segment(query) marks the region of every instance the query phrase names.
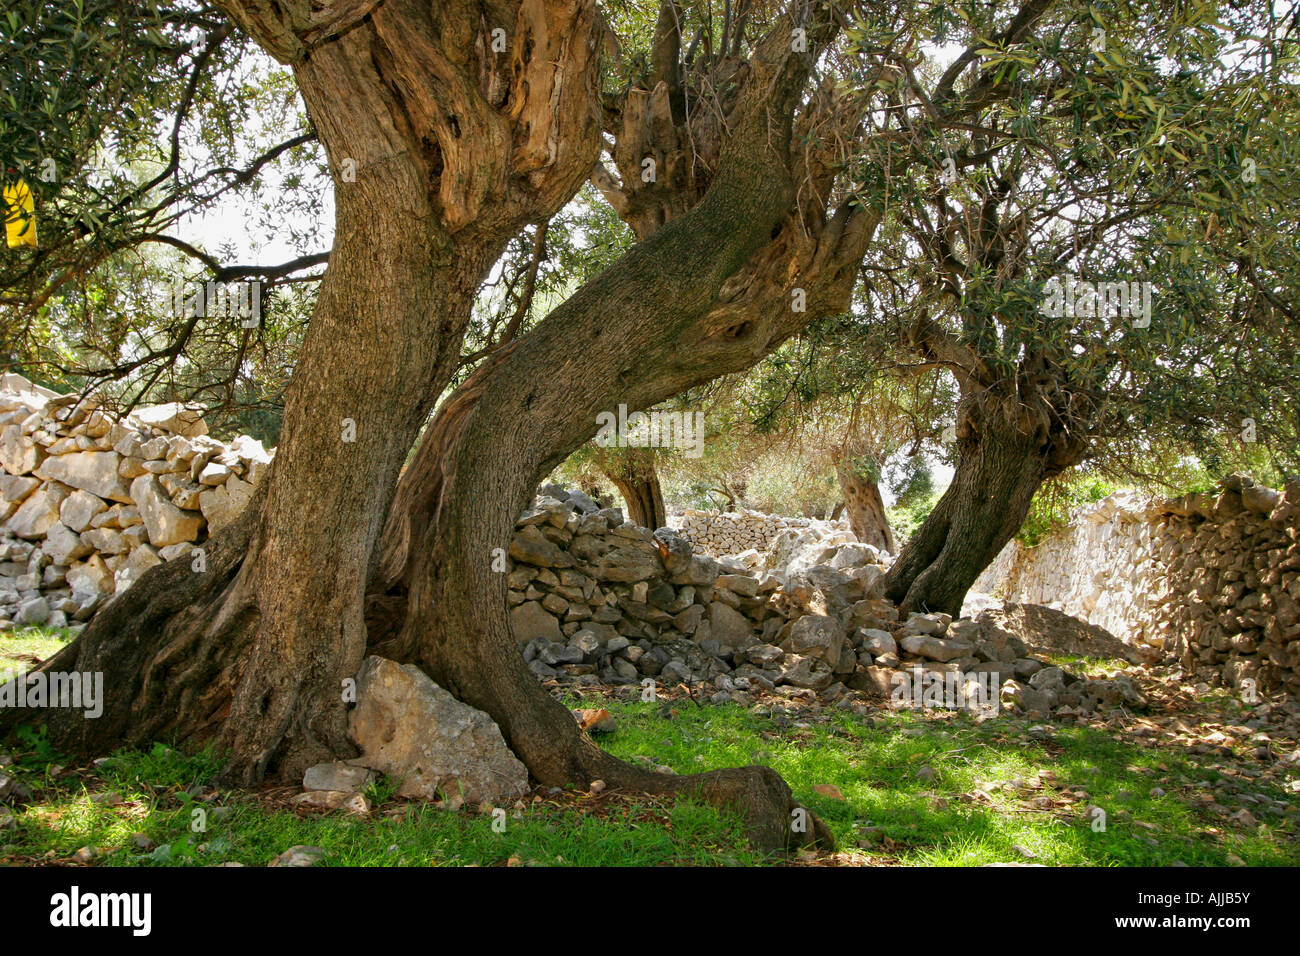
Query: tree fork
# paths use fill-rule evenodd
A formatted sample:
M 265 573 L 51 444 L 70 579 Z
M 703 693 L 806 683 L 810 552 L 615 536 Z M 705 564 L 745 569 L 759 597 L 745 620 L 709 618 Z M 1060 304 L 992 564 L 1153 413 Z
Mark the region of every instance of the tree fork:
M 853 274 L 814 241 L 812 250 L 831 263 L 824 275 L 808 270 L 811 304 L 807 315 L 786 308 L 783 317 L 754 320 L 784 296 L 784 287 L 764 284 L 749 267 L 791 253 L 785 237 L 770 251 L 775 226 L 789 216 L 793 195 L 787 151 L 793 100 L 807 66 L 793 64 L 787 37 L 776 34 L 744 92 L 722 167 L 700 205 L 634 247 L 619 262 L 575 293 L 526 336 L 493 355 L 444 403 L 406 472 L 393 507 L 369 614 L 375 653 L 418 664 L 459 699 L 488 713 L 534 777 L 544 783 L 588 786 L 592 780 L 652 792 L 688 792 L 742 809 L 754 845 L 770 851 L 812 840 L 829 842 L 829 831 L 810 814 L 802 831 L 790 815 L 798 809 L 780 776 L 760 767 L 678 778 L 634 768 L 601 751 L 579 730 L 567 709 L 544 690 L 523 661 L 506 614 L 506 578 L 490 570 L 492 549 L 504 546 L 541 477 L 594 433 L 597 412 L 626 401 L 629 408 L 644 408 L 728 370 L 746 368 L 812 317 L 846 301 Z M 852 251 L 869 231 L 864 219 L 848 230 L 847 212 L 827 232 L 833 249 L 847 234 Z M 747 280 L 742 292 L 722 290 L 740 274 Z M 565 368 L 563 384 L 546 372 Z

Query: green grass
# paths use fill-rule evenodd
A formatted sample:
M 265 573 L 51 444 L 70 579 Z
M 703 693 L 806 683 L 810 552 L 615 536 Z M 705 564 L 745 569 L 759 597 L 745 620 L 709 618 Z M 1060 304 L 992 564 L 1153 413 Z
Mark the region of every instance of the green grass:
M 1026 861 L 1055 865 L 1300 865 L 1295 816 L 1248 800 L 1254 794 L 1292 803 L 1295 770 L 1268 772 L 1243 754 L 1197 754 L 1186 746 L 1103 726 L 1037 724 L 1007 715 L 980 724 L 965 714 L 878 711 L 865 716 L 839 710 L 803 717 L 730 705 L 642 703 L 588 695 L 568 703 L 607 707 L 618 719 L 617 733 L 596 739 L 617 756 L 686 773 L 753 763 L 769 764 L 786 778 L 798 799 L 826 820 L 846 854 L 838 862 L 961 866 Z M 385 783 L 371 789 L 379 804 L 369 817 L 293 811 L 290 790 L 219 794 L 206 786 L 220 767 L 211 753 L 186 755 L 160 744 L 146 751 L 123 750 L 98 767 L 71 768 L 29 728 L 9 751 L 19 759 L 10 772 L 33 791 L 32 802 L 15 806 L 16 828 L 0 832 L 0 864 L 69 859 L 80 847 L 96 847 L 98 865 L 206 865 L 230 861 L 259 866 L 294 844 L 325 847 L 324 865 L 704 865 L 757 863 L 735 815 L 707 805 L 627 794 L 538 793 L 521 811 L 509 808 L 504 832 L 494 832 L 491 815 L 466 808 L 456 812 L 395 800 Z M 1207 796 L 1231 812 L 1247 806 L 1258 820 L 1245 826 L 1206 806 Z M 1108 813 L 1105 832 L 1094 832 L 1085 810 L 1096 804 Z M 133 833 L 145 833 L 158 847 L 146 853 L 131 845 Z M 1215 705 L 1231 719 L 1239 703 L 1225 694 Z M 0 638 L 4 652 L 43 637 Z M 199 809 L 206 810 L 206 830 L 197 834 L 191 827 Z M 814 791 L 819 783 L 837 787 L 844 801 Z
M 633 800 L 614 801 L 574 794 L 528 806 L 517 815 L 508 809 L 504 832 L 495 832 L 491 815 L 467 810 L 451 812 L 428 805 L 392 803 L 364 818 L 341 814 L 300 815 L 251 794 L 222 794 L 208 801 L 190 795 L 210 779 L 220 764 L 207 753 L 188 756 L 159 744 L 150 752 L 122 751 L 98 769 L 95 779 L 65 771 L 56 776 L 42 761 L 30 761 L 16 773 L 34 792 L 36 800 L 18 813 L 17 830 L 8 834 L 0 859 L 10 863 L 65 859 L 84 846 L 95 847 L 97 864 L 131 866 L 211 865 L 231 861 L 259 867 L 290 846 L 304 844 L 326 848 L 325 866 L 523 865 L 578 865 L 591 866 L 742 863 L 760 862 L 746 847 L 738 823 L 714 808 L 688 801 L 662 804 Z M 146 834 L 157 846 L 147 852 L 132 845 L 133 834 Z
M 0 632 L 0 673 L 31 670 L 37 666 L 37 660 L 45 660 L 52 656 L 71 640 L 73 633 L 67 629 L 41 628 L 26 628 L 7 632 Z
M 901 863 L 925 865 L 972 865 L 1025 860 L 1016 844 L 1036 854 L 1036 862 L 1061 865 L 1227 865 L 1231 854 L 1252 865 L 1300 863 L 1294 819 L 1265 817 L 1253 832 L 1222 823 L 1184 801 L 1202 780 L 1217 784 L 1224 775 L 1184 749 L 1163 750 L 1087 727 L 1051 726 L 1045 740 L 1028 733 L 1030 722 L 1004 717 L 978 724 L 966 716 L 928 717 L 910 711 L 876 715 L 874 728 L 852 714 L 838 714 L 808 728 L 781 727 L 736 705 L 696 708 L 687 702 L 671 722 L 658 717 L 656 704 L 604 703 L 620 720 L 619 730 L 607 747 L 622 757 L 648 756 L 683 773 L 753 762 L 767 763 L 783 775 L 799 799 L 829 823 L 842 847 L 855 846 L 863 826 L 878 828 L 877 842 Z M 1106 832 L 1094 832 L 1084 810 L 1099 805 L 1108 815 Z M 1250 789 L 1284 801 L 1289 796 L 1277 785 L 1261 784 Z M 833 784 L 845 798 L 844 802 L 813 792 L 814 784 Z M 1070 786 L 1083 786 L 1088 797 L 1064 804 L 1060 795 Z M 1045 770 L 1056 778 L 1034 790 L 1032 781 Z M 1035 797 L 1051 800 L 1051 809 L 1035 808 Z M 934 771 L 934 779 L 918 779 L 922 767 Z M 972 797 L 978 784 L 990 797 Z

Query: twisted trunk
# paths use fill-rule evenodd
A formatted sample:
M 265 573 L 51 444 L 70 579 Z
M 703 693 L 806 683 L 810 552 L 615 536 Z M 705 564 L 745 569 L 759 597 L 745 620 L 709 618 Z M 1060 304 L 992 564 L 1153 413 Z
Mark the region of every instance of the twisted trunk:
M 340 681 L 356 675 L 365 651 L 364 594 L 374 567 L 374 550 L 402 463 L 432 407 L 438 384 L 449 380 L 478 279 L 488 264 L 418 227 L 429 208 L 414 185 L 375 175 L 338 196 L 338 241 L 286 400 L 284 428 L 271 472 L 239 519 L 206 542 L 206 570 L 197 573 L 185 558 L 154 568 L 110 604 L 50 667 L 105 673 L 105 711 L 96 721 L 65 710 L 49 711 L 51 738 L 67 752 L 102 754 L 118 746 L 171 738 L 198 743 L 212 738 L 230 758 L 223 775 L 231 784 L 252 784 L 269 772 L 292 780 L 312 763 L 351 753 Z
M 1022 526 L 1035 493 L 1042 482 L 1080 460 L 1086 444 L 1064 428 L 1051 402 L 1040 391 L 994 388 L 964 396 L 958 408 L 958 462 L 951 485 L 906 545 L 884 579 L 885 595 L 905 610 L 945 612 L 957 617 L 967 592 L 981 573 Z
M 399 465 L 456 357 L 472 291 L 511 233 L 566 200 L 591 168 L 599 141 L 594 112 L 592 5 L 523 0 L 519 22 L 531 35 L 511 61 L 514 80 L 496 78 L 496 65 L 464 71 L 465 38 L 414 0 L 391 0 L 309 42 L 282 8 L 224 0 L 277 56 L 293 61 L 335 170 L 354 159 L 357 178 L 340 182 L 338 244 L 287 404 L 282 445 L 268 483 L 239 524 L 214 538 L 208 572 L 192 581 L 175 561 L 156 569 L 111 605 L 61 658 L 102 663 L 114 691 L 101 725 L 56 728 L 71 753 L 93 753 L 171 733 L 189 744 L 214 737 L 230 754 L 226 780 L 250 784 L 269 772 L 291 779 L 319 758 L 349 754 L 339 680 L 354 675 L 366 650 L 419 664 L 458 698 L 491 714 L 537 780 L 695 794 L 742 809 L 756 845 L 770 850 L 830 836 L 815 818 L 803 830 L 789 788 L 768 768 L 744 768 L 683 777 L 658 775 L 622 763 L 594 746 L 527 670 L 509 629 L 504 577 L 491 572 L 492 550 L 507 544 L 517 515 L 542 477 L 595 432 L 597 411 L 646 408 L 695 384 L 752 364 L 813 318 L 843 310 L 876 214 L 844 202 L 830 218 L 796 214 L 789 148 L 792 113 L 807 75 L 808 57 L 790 49 L 788 23 L 778 24 L 749 63 L 717 175 L 700 204 L 637 246 L 524 337 L 497 351 L 443 404 L 388 508 Z M 576 35 L 544 29 L 553 14 Z M 381 561 L 374 547 L 386 513 Z M 805 312 L 789 307 L 796 286 Z
M 836 461 L 837 479 L 844 497 L 843 506 L 848 513 L 851 529 L 859 541 L 891 553 L 896 550 L 896 543 L 889 525 L 877 480 L 873 475 L 879 473 L 868 458 L 853 458 L 846 455 Z M 832 517 L 837 519 L 839 510 L 838 506 Z
M 735 304 L 719 306 L 725 283 L 762 250 L 790 208 L 792 190 L 785 154 L 790 129 L 770 122 L 796 87 L 786 68 L 749 86 L 750 110 L 734 132 L 725 167 L 700 205 L 633 248 L 624 258 L 553 311 L 533 332 L 498 352 L 444 403 L 405 475 L 393 508 L 370 619 L 376 654 L 416 662 L 458 698 L 489 713 L 536 780 L 555 785 L 603 780 L 607 785 L 656 792 L 689 792 L 742 810 L 754 845 L 772 851 L 814 839 L 830 842 L 829 831 L 813 818 L 804 833 L 791 820 L 799 810 L 785 784 L 771 769 L 752 767 L 681 777 L 657 774 L 623 763 L 592 744 L 563 705 L 546 693 L 524 664 L 508 621 L 505 576 L 491 571 L 492 550 L 508 545 L 516 516 L 529 501 L 539 480 L 596 432 L 597 414 L 625 403 L 630 410 L 646 408 L 690 386 L 752 363 L 808 319 L 804 316 L 755 322 L 748 311 L 739 323 Z M 779 285 L 763 301 L 784 296 Z M 564 367 L 563 382 L 552 373 Z
M 477 2 L 452 0 L 437 18 L 421 0 L 389 0 L 380 6 L 288 0 L 274 5 L 222 0 L 222 6 L 271 53 L 292 67 L 336 180 L 335 246 L 286 399 L 280 446 L 266 483 L 237 524 L 212 537 L 204 573 L 179 560 L 154 569 L 110 604 L 48 668 L 102 671 L 106 687 L 105 714 L 91 722 L 66 711 L 50 711 L 51 738 L 66 752 L 94 756 L 120 746 L 169 737 L 194 745 L 213 738 L 229 759 L 222 776 L 229 783 L 251 785 L 269 774 L 296 779 L 308 764 L 350 754 L 341 682 L 356 675 L 367 644 L 364 594 L 376 568 L 375 549 L 404 459 L 455 368 L 477 286 L 522 224 L 550 216 L 572 196 L 589 173 L 599 147 L 596 52 L 600 28 L 593 4 L 530 0 L 502 3 L 492 12 L 509 39 L 509 56 L 492 51 Z M 0 713 L 0 731 L 15 718 Z
M 628 449 L 614 454 L 606 453 L 601 460 L 601 470 L 615 485 L 627 504 L 629 519 L 635 524 L 653 530 L 667 525 L 667 515 L 660 484 L 655 466 L 655 457 L 653 452 L 640 449 Z

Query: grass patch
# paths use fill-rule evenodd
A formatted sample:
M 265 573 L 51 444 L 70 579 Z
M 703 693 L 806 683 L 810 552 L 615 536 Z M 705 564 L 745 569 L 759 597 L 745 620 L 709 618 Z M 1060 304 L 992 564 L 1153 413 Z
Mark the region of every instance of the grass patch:
M 503 833 L 495 830 L 491 814 L 390 801 L 367 817 L 294 811 L 282 793 L 214 794 L 205 788 L 221 764 L 210 752 L 190 756 L 160 744 L 147 751 L 122 750 L 91 771 L 75 772 L 26 752 L 10 771 L 30 789 L 34 799 L 16 809 L 15 829 L 0 833 L 0 862 L 14 864 L 68 861 L 84 847 L 93 847 L 95 864 L 116 866 L 263 865 L 293 845 L 312 845 L 326 849 L 325 866 L 545 865 L 624 866 L 751 864 L 762 862 L 748 848 L 736 818 L 698 802 L 581 794 L 542 795 L 519 810 L 508 809 Z
M 1032 860 L 1050 865 L 1228 865 L 1236 859 L 1251 865 L 1294 865 L 1300 861 L 1293 816 L 1254 802 L 1256 795 L 1284 803 L 1292 799 L 1279 781 L 1249 781 L 1249 788 L 1233 784 L 1259 821 L 1256 826 L 1227 824 L 1197 798 L 1226 779 L 1211 759 L 1179 748 L 1155 749 L 1150 743 L 1090 727 L 1034 725 L 1008 717 L 978 723 L 966 715 L 929 716 L 912 712 L 881 712 L 869 720 L 841 712 L 816 723 L 759 715 L 737 705 L 696 707 L 688 702 L 672 708 L 676 715 L 666 721 L 657 704 L 602 701 L 621 721 L 606 748 L 625 759 L 643 759 L 685 773 L 749 763 L 765 763 L 784 775 L 799 799 L 827 821 L 843 848 L 859 844 L 873 856 L 882 852 L 905 865 L 965 865 Z M 1094 832 L 1088 809 L 1094 805 L 1106 811 L 1106 830 Z M 835 786 L 844 801 L 814 791 L 818 784 Z
M 1192 747 L 1170 735 L 1142 734 L 1140 725 L 1039 724 L 1007 715 L 979 723 L 966 713 L 898 711 L 804 713 L 791 706 L 700 705 L 685 698 L 647 703 L 589 693 L 566 700 L 572 706 L 604 706 L 617 717 L 617 732 L 595 739 L 623 759 L 688 773 L 754 763 L 768 764 L 786 777 L 798 799 L 826 820 L 844 851 L 835 862 L 961 866 L 1026 861 L 1051 865 L 1300 865 L 1295 796 L 1300 767 L 1254 761 L 1249 745 Z M 27 727 L 5 749 L 17 762 L 4 770 L 28 788 L 32 798 L 13 804 L 13 828 L 0 831 L 0 863 L 70 862 L 82 847 L 94 847 L 96 865 L 177 866 L 234 862 L 258 867 L 295 844 L 325 847 L 324 866 L 515 865 L 747 865 L 765 862 L 750 852 L 735 814 L 696 802 L 633 794 L 536 791 L 507 815 L 504 833 L 494 830 L 492 814 L 404 803 L 383 780 L 367 793 L 376 806 L 369 817 L 301 810 L 291 804 L 294 788 L 269 788 L 253 793 L 218 793 L 210 785 L 221 764 L 212 753 L 184 754 L 161 743 L 144 750 L 122 750 L 92 767 L 72 767 L 48 746 L 38 728 Z M 62 635 L 26 632 L 0 638 L 5 660 L 27 652 L 43 657 L 62 644 Z M 1203 695 L 1221 726 L 1242 723 L 1249 715 L 1234 697 Z M 1111 669 L 1123 662 L 1068 659 L 1073 669 Z M 1105 831 L 1093 830 L 1091 807 L 1106 811 Z
M 30 627 L 0 633 L 0 673 L 32 670 L 61 650 L 76 635 L 67 628 Z

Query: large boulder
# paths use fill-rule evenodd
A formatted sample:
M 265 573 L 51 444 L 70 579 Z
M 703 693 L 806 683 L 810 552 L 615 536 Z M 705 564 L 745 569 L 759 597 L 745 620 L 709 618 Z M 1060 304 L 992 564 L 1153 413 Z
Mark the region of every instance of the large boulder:
M 17 537 L 33 540 L 41 538 L 59 521 L 60 506 L 70 493 L 71 489 L 58 483 L 48 483 L 27 497 L 17 511 L 9 519 L 6 526 L 11 533 Z
M 488 715 L 458 701 L 414 665 L 403 665 L 372 655 L 363 664 L 357 683 L 357 704 L 349 716 L 349 734 L 362 752 L 353 763 L 371 768 L 401 782 L 397 795 L 426 800 L 459 798 L 471 804 L 514 802 L 528 790 L 528 771 L 506 745 L 500 731 Z
M 179 402 L 136 408 L 131 416 L 146 425 L 186 437 L 196 437 L 206 435 L 208 430 L 202 418 L 203 408 L 198 406 L 188 407 Z
M 98 497 L 130 504 L 131 497 L 119 473 L 120 457 L 115 451 L 88 451 L 54 456 L 46 459 L 33 471 L 36 476 L 48 481 L 52 480 L 61 482 L 73 488 L 89 491 Z
M 155 476 L 147 474 L 136 478 L 131 485 L 131 497 L 137 506 L 149 537 L 149 543 L 155 547 L 162 547 L 195 540 L 203 529 L 204 517 L 177 507 L 168 497 Z

